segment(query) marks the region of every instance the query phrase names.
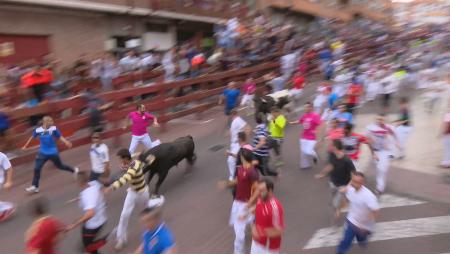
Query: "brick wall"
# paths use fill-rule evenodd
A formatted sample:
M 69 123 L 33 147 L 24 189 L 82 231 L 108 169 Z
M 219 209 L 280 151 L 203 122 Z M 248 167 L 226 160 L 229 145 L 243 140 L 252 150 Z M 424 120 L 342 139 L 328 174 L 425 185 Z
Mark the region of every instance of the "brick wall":
M 49 36 L 50 51 L 54 53 L 57 58 L 62 61 L 62 65 L 66 65 L 74 61 L 80 54 L 85 53 L 91 54 L 97 52 L 101 52 L 104 48 L 104 42 L 108 37 L 107 33 L 108 29 L 107 23 L 105 17 L 100 15 L 76 13 L 61 11 L 30 10 L 8 9 L 0 8 L 0 33 L 13 34 L 45 35 Z

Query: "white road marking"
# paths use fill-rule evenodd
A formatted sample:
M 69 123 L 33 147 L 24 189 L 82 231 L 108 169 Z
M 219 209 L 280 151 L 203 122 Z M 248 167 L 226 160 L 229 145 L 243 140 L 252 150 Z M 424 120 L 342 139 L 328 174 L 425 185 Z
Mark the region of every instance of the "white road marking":
M 434 217 L 414 219 L 394 221 L 384 222 L 377 223 L 373 236 L 369 238 L 370 242 L 395 239 L 416 237 L 442 234 L 446 234 L 450 233 L 450 216 L 440 216 L 438 217 Z M 338 246 L 344 232 L 341 226 L 340 228 L 334 227 L 326 228 L 318 230 L 308 242 L 304 248 L 305 249 L 309 249 Z
M 426 203 L 427 202 L 423 201 L 412 199 L 390 194 L 385 194 L 381 196 L 379 200 L 380 208 L 388 208 L 406 206 L 417 205 Z M 344 209 L 343 212 L 347 212 L 347 209 Z

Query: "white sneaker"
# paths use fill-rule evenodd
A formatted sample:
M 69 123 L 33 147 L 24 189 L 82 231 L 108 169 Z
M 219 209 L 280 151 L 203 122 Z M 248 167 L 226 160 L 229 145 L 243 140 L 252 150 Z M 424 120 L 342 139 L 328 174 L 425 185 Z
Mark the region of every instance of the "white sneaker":
M 126 241 L 120 240 L 119 239 L 114 247 L 115 250 L 118 251 L 122 250 L 126 245 Z
M 37 193 L 39 192 L 39 188 L 37 188 L 37 187 L 33 185 L 25 189 L 27 192 L 32 193 Z
M 149 208 L 158 207 L 162 206 L 164 204 L 165 200 L 164 196 L 161 195 L 157 196 L 156 195 L 152 195 L 149 200 L 148 202 L 148 206 Z
M 75 180 L 77 180 L 78 176 L 78 175 L 80 171 L 78 167 L 74 167 L 74 174 L 73 172 Z

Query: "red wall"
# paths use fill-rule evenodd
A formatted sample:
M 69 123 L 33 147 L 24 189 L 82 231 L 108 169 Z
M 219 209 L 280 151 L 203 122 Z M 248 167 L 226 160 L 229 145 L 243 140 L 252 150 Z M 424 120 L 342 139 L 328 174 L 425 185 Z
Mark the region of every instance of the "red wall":
M 11 64 L 15 64 L 20 63 L 26 60 L 35 59 L 39 61 L 43 56 L 50 53 L 49 46 L 49 36 L 25 35 L 0 34 L 0 51 L 1 49 L 1 44 L 8 42 L 12 42 L 14 46 L 14 54 L 5 57 L 0 53 L 0 63 Z

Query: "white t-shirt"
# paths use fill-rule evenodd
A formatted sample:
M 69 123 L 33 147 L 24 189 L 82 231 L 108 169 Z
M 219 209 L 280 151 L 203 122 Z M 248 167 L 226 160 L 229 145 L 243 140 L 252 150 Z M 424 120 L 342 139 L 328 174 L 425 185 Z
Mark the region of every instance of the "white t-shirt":
M 376 150 L 388 150 L 390 146 L 390 142 L 391 142 L 390 136 L 392 136 L 394 132 L 392 127 L 388 125 L 386 125 L 382 127 L 377 124 L 370 124 L 367 128 L 366 136 L 370 138 L 373 142 L 372 147 Z
M 9 160 L 5 154 L 0 152 L 0 188 L 4 181 L 4 171 L 9 170 L 11 168 L 11 164 Z
M 103 194 L 101 190 L 101 186 L 93 181 L 89 183 L 89 187 L 83 190 L 80 194 L 80 207 L 85 211 L 92 209 L 96 210 L 95 211 L 95 215 L 90 219 L 86 222 L 84 226 L 88 229 L 95 229 L 99 227 L 105 223 L 107 219 L 105 211 L 106 207 Z
M 349 186 L 347 191 L 346 196 L 349 201 L 349 206 L 347 218 L 351 223 L 360 228 L 372 231 L 374 226 L 375 222 L 371 214 L 374 210 L 375 211 L 379 210 L 379 205 L 378 201 L 376 197 L 370 190 L 363 186 L 361 188 L 358 192 L 353 187 Z
M 91 168 L 93 172 L 98 173 L 103 173 L 105 168 L 105 163 L 109 162 L 109 154 L 108 147 L 104 144 L 100 144 L 97 148 L 95 144 L 92 144 L 90 150 Z
M 247 124 L 242 118 L 238 116 L 232 122 L 230 128 L 231 143 L 238 143 L 238 133 L 244 130 L 244 128 Z

